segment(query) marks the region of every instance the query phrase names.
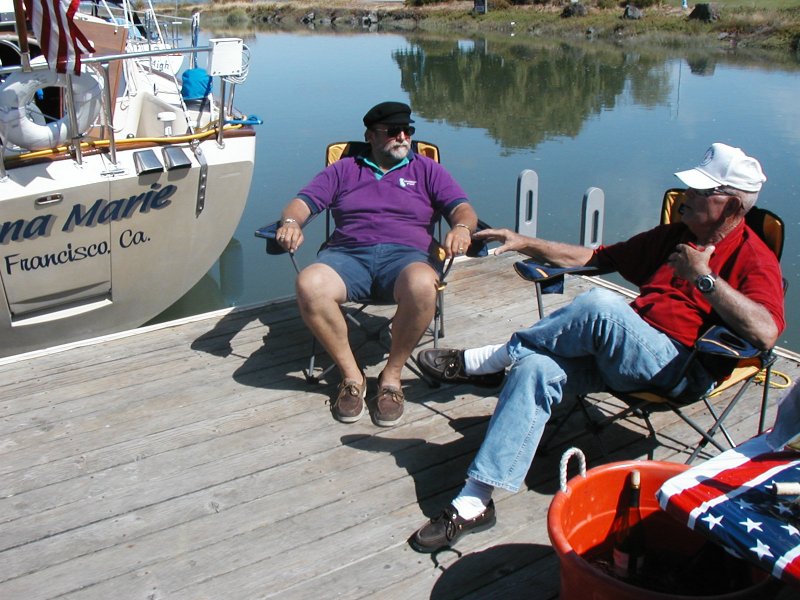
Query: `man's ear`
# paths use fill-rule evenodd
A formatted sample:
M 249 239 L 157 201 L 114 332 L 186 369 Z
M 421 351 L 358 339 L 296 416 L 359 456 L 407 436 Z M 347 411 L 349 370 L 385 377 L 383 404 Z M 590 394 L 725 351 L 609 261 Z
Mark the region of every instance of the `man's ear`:
M 734 196 L 730 197 L 724 208 L 724 216 L 727 218 L 737 217 L 742 215 L 741 211 L 742 207 L 742 200 L 739 198 Z

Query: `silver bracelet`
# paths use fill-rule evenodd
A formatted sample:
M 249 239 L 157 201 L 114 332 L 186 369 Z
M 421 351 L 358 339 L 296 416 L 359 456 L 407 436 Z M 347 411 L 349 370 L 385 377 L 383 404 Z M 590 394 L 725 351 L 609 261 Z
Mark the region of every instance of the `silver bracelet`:
M 472 228 L 466 224 L 462 223 L 458 223 L 453 226 L 454 228 L 459 227 L 461 227 L 467 229 L 471 236 L 473 233 Z
M 289 223 L 293 223 L 297 224 L 297 220 L 293 218 L 287 218 L 281 220 L 281 226 L 283 226 Z

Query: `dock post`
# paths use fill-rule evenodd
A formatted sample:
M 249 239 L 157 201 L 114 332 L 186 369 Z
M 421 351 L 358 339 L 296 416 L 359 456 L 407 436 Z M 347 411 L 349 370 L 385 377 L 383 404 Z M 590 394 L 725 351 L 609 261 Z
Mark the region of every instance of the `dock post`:
M 589 187 L 584 195 L 582 204 L 581 227 L 581 244 L 586 247 L 596 248 L 602 244 L 602 239 L 604 224 L 604 193 L 600 188 Z
M 515 232 L 531 237 L 536 237 L 538 216 L 538 176 L 536 172 L 529 169 L 524 169 L 518 177 L 517 186 L 517 210 Z

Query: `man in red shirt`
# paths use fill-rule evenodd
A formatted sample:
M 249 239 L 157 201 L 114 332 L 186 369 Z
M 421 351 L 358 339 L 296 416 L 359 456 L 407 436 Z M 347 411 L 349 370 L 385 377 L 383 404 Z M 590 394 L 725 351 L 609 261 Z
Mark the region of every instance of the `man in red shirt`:
M 689 188 L 681 212 L 681 223 L 660 226 L 619 243 L 595 249 L 527 237 L 508 230 L 485 230 L 474 237 L 502 243 L 494 252 L 517 251 L 541 262 L 563 267 L 589 265 L 616 271 L 640 288 L 640 295 L 630 304 L 617 293 L 595 288 L 526 329 L 516 332 L 508 343 L 467 350 L 433 349 L 422 351 L 418 357 L 421 367 L 431 376 L 446 382 L 498 383 L 509 369 L 485 438 L 468 472 L 467 484 L 449 506 L 412 536 L 411 545 L 420 552 L 431 552 L 453 544 L 464 533 L 480 531 L 495 524 L 495 509 L 490 497 L 495 486 L 516 492 L 524 481 L 552 408 L 564 398 L 610 388 L 621 391 L 655 388 L 680 401 L 708 390 L 719 376 L 712 367 L 695 360 L 686 374 L 680 375 L 696 339 L 711 325 L 722 323 L 759 348 L 772 348 L 785 325 L 781 271 L 776 256 L 744 222 L 744 215 L 755 203 L 765 178 L 760 163 L 737 148 L 715 142 L 697 167 L 674 174 Z

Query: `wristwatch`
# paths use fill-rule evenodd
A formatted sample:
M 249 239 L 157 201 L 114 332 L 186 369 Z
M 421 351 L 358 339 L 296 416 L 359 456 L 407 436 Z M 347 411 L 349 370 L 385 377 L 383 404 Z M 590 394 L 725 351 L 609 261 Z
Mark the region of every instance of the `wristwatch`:
M 698 276 L 695 280 L 695 286 L 701 293 L 705 294 L 709 294 L 713 292 L 716 287 L 716 283 L 717 275 L 712 272 L 708 274 Z

